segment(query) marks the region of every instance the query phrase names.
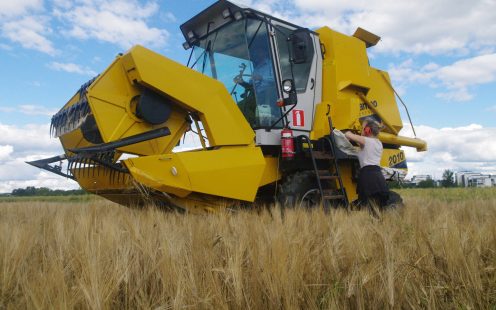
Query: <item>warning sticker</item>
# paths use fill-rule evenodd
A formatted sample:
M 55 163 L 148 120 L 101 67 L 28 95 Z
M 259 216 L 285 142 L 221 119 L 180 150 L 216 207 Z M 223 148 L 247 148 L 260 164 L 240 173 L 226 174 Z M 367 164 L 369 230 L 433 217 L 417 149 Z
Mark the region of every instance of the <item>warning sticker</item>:
M 293 115 L 293 120 L 292 125 L 296 127 L 304 127 L 305 122 L 304 121 L 304 111 L 302 110 L 294 110 L 292 111 Z

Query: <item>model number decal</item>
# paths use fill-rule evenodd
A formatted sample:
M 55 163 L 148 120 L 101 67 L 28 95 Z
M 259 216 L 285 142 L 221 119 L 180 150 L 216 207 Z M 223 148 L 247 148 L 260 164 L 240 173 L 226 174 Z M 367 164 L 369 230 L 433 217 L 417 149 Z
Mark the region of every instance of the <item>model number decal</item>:
M 368 110 L 369 108 L 367 104 L 368 103 L 360 103 L 360 111 Z M 377 107 L 378 106 L 378 102 L 375 100 L 374 100 L 370 102 L 374 107 Z
M 399 153 L 389 156 L 388 162 L 390 167 L 395 165 L 405 160 L 405 156 L 403 152 L 399 152 Z

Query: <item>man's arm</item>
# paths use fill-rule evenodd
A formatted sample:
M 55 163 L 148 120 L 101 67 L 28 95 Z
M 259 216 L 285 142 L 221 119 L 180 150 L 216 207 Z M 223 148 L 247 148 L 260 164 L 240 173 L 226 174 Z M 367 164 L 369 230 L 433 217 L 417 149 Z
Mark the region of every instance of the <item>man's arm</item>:
M 251 88 L 252 88 L 252 84 L 249 82 L 244 81 L 242 77 L 238 76 L 236 76 L 233 80 L 233 82 L 240 85 L 246 89 Z
M 365 145 L 365 138 L 363 136 L 354 134 L 352 132 L 348 131 L 345 133 L 345 137 L 349 140 L 359 143 L 361 145 Z

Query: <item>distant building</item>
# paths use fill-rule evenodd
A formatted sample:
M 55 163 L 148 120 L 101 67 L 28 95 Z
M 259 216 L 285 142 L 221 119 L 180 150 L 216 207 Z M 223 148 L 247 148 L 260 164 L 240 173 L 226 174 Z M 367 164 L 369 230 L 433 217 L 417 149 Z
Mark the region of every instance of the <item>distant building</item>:
M 496 175 L 485 174 L 474 172 L 464 171 L 456 173 L 456 182 L 458 186 L 465 187 L 487 187 L 496 186 Z
M 457 186 L 460 186 L 465 187 L 465 182 L 464 182 L 466 173 L 467 174 L 470 174 L 474 172 L 466 171 L 455 172 L 455 182 Z

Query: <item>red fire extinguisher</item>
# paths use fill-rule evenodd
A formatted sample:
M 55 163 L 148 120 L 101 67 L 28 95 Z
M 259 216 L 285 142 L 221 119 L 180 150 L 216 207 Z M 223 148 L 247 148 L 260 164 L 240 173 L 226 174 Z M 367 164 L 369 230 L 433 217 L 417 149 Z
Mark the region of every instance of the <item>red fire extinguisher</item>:
M 288 160 L 293 159 L 295 155 L 295 151 L 293 137 L 293 131 L 289 128 L 285 127 L 281 132 L 281 149 L 282 157 L 284 160 Z

